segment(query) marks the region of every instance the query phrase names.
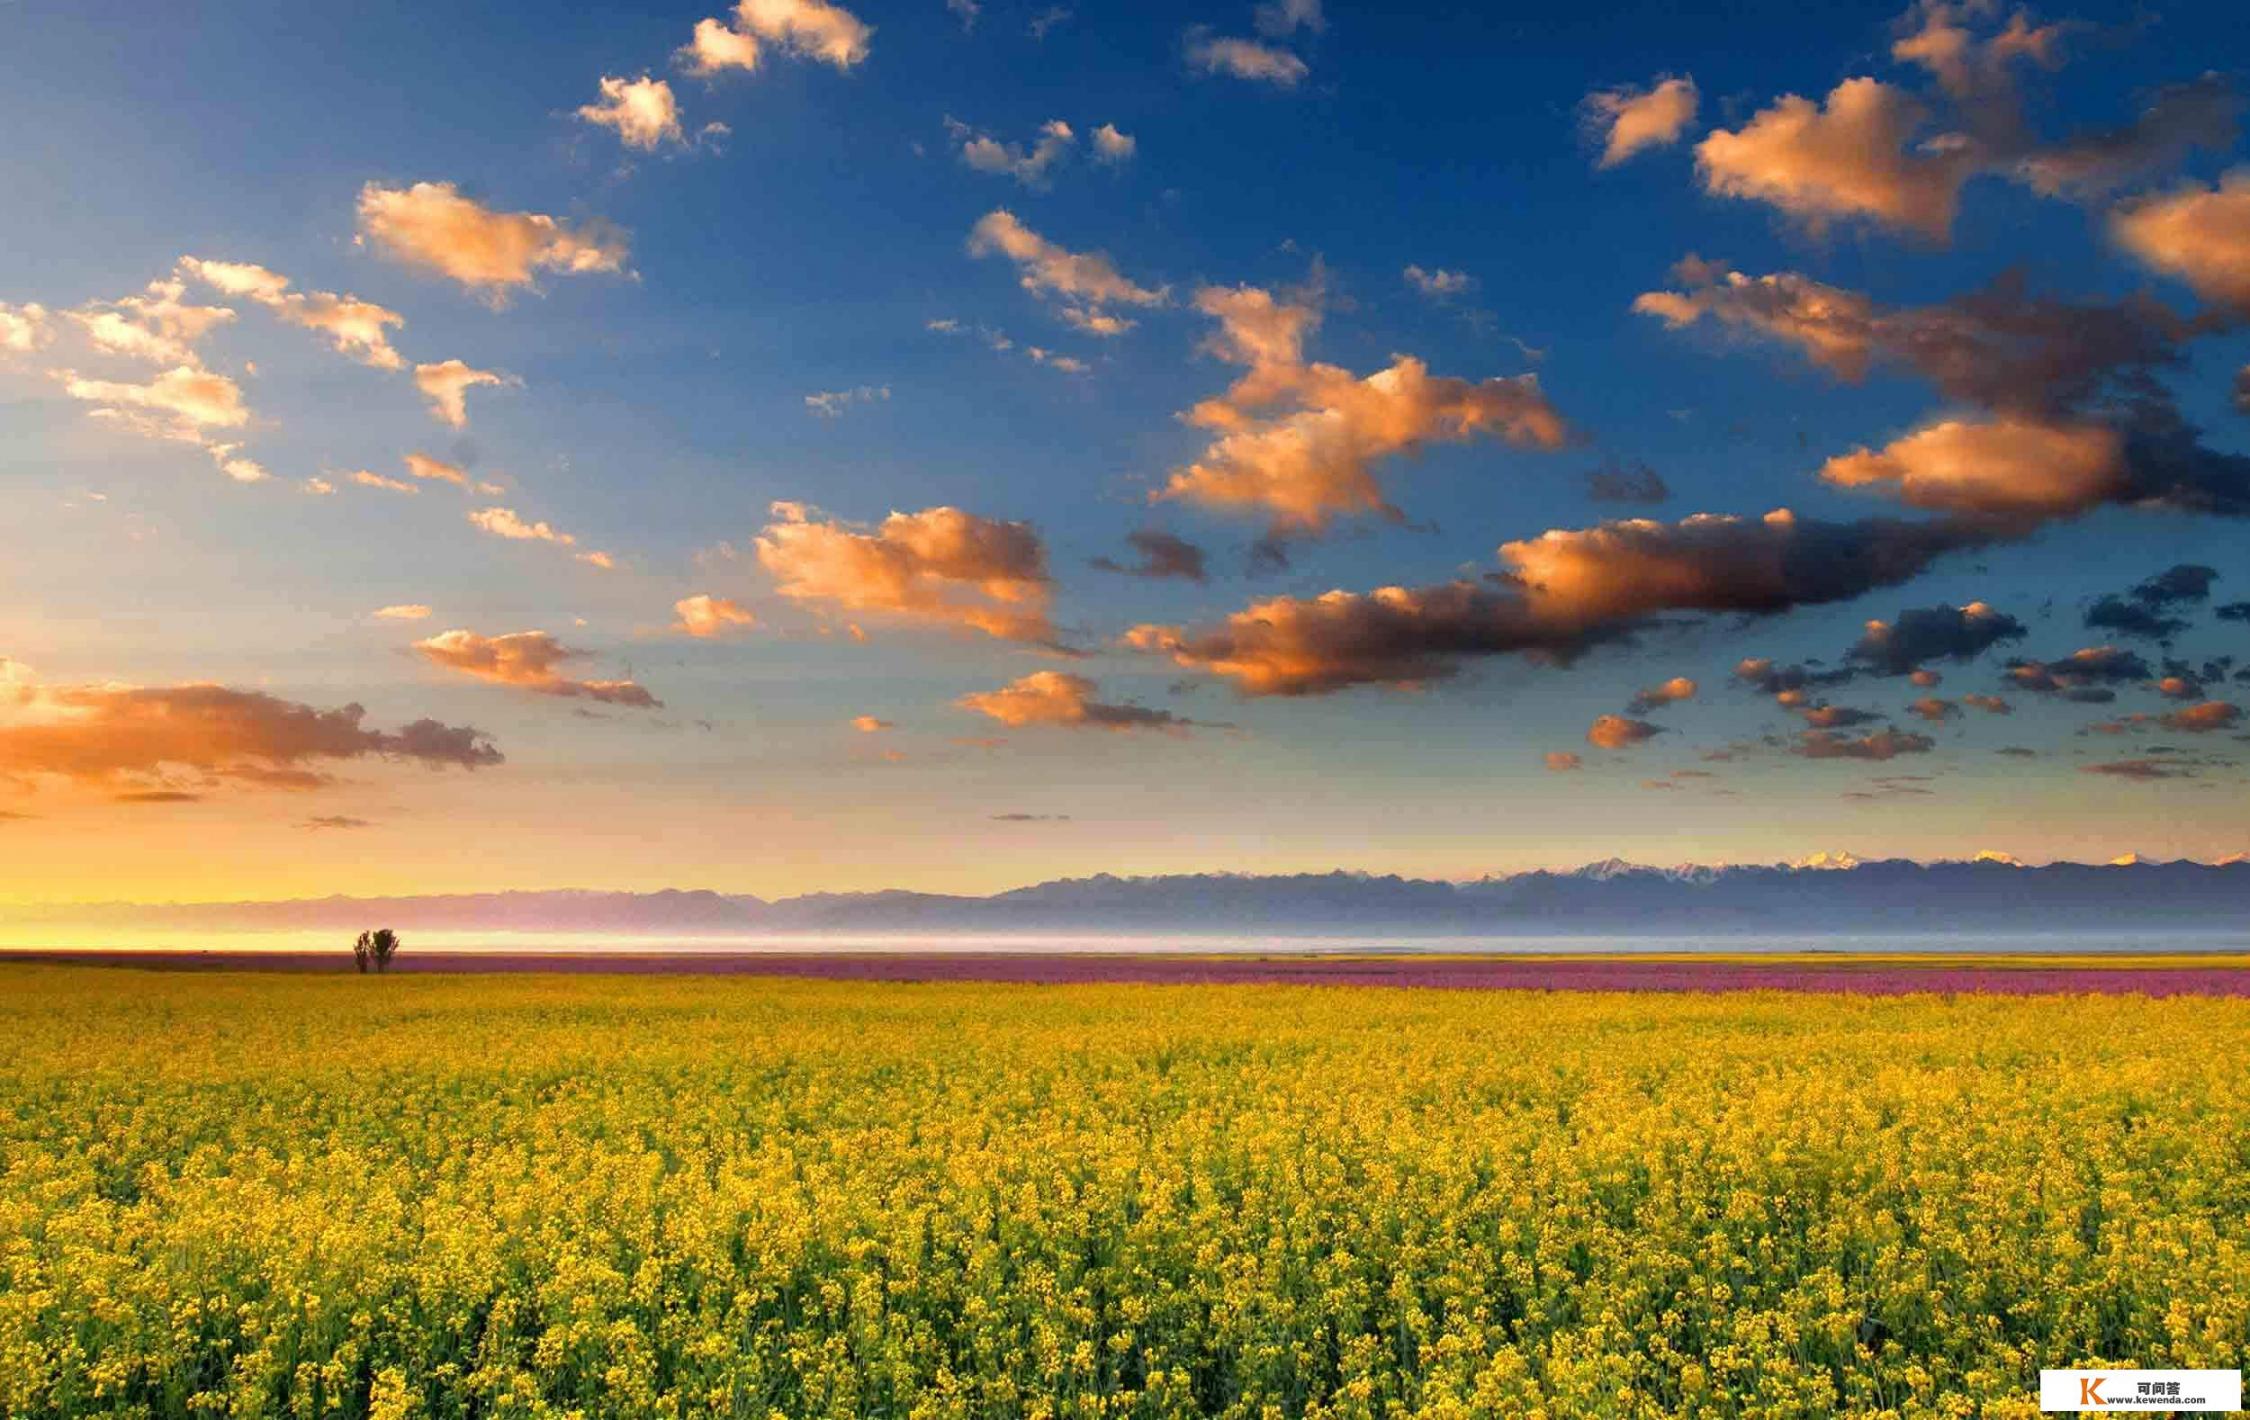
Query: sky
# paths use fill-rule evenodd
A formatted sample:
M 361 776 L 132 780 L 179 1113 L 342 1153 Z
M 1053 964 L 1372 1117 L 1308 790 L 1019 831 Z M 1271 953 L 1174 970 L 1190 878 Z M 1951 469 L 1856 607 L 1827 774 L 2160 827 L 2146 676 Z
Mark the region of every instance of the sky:
M 1065 875 L 1349 869 L 1461 878 L 1618 856 L 1658 864 L 1856 856 L 2220 857 L 2249 848 L 2250 188 L 2233 6 L 1734 5 L 1722 19 L 1673 5 L 1019 4 L 998 0 L 746 0 L 732 9 L 585 6 L 100 8 L 17 0 L 0 7 L 0 80 L 12 118 L 0 181 L 0 905 L 551 888 L 988 891 Z

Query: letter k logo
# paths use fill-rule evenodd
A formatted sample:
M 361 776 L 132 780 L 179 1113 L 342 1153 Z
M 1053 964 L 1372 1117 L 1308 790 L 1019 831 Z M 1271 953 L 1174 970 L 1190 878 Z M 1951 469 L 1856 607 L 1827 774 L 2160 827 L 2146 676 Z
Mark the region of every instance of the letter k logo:
M 2081 1391 L 2081 1405 L 2106 1406 L 2106 1401 L 2099 1389 L 2106 1377 L 2098 1376 L 2090 1379 L 2082 1377 L 2080 1381 Z

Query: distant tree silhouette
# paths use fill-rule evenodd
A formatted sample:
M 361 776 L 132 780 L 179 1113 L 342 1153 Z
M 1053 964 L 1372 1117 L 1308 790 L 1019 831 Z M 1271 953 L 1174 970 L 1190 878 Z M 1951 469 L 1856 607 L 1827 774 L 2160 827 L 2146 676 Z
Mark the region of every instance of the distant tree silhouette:
M 386 971 L 400 944 L 400 939 L 393 929 L 384 928 L 360 933 L 352 949 L 357 970 L 364 974 L 372 968 L 378 973 Z

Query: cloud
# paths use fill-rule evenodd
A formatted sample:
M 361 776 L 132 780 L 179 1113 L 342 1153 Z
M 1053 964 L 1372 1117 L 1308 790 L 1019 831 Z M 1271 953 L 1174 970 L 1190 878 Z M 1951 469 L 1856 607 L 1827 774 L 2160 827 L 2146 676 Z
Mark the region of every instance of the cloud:
M 975 223 L 966 246 L 972 256 L 1004 255 L 1018 266 L 1021 287 L 1034 295 L 1060 301 L 1068 320 L 1075 311 L 1082 328 L 1104 316 L 1106 306 L 1121 305 L 1145 308 L 1163 305 L 1168 297 L 1165 289 L 1143 287 L 1122 276 L 1105 252 L 1074 253 L 1029 229 L 1007 209 L 995 209 Z
M 667 143 L 685 147 L 687 140 L 681 126 L 676 98 L 668 82 L 643 75 L 637 79 L 606 75 L 599 80 L 601 100 L 578 108 L 577 116 L 588 123 L 613 129 L 625 147 L 648 153 Z
M 1245 695 L 1318 695 L 1357 685 L 1419 686 L 1454 675 L 1468 659 L 1509 654 L 1563 662 L 1593 646 L 1628 635 L 1649 618 L 1667 612 L 1775 614 L 1801 606 L 1844 600 L 1915 577 L 1940 555 L 1985 545 L 1993 534 L 1966 524 L 1874 521 L 1819 523 L 1779 511 L 1758 519 L 1701 514 L 1673 524 L 1631 519 L 1502 545 L 1503 574 L 1484 580 L 1259 600 L 1216 625 L 1193 629 L 1144 623 L 1126 633 L 1127 646 L 1170 656 L 1177 664 L 1229 679 Z
M 197 445 L 210 452 L 223 469 L 234 459 L 235 445 L 212 442 L 205 430 L 240 428 L 251 420 L 240 386 L 227 375 L 183 364 L 142 384 L 84 378 L 69 370 L 57 371 L 68 396 L 97 406 L 96 416 L 110 418 L 141 435 Z M 240 481 L 253 481 L 232 470 L 226 470 Z
M 2229 169 L 2212 189 L 2193 184 L 2119 208 L 2110 217 L 2111 235 L 2124 249 L 2151 268 L 2182 280 L 2205 299 L 2229 307 L 2238 314 L 2250 315 L 2250 165 Z
M 319 815 L 310 817 L 301 822 L 299 827 L 308 831 L 341 831 L 377 827 L 372 821 L 346 815 Z
M 759 563 L 774 577 L 781 594 L 801 603 L 886 615 L 908 623 L 971 628 L 1000 639 L 1052 644 L 1055 634 L 1046 612 L 1052 589 L 1043 543 L 1028 524 L 985 519 L 950 506 L 890 515 L 872 530 L 825 519 L 797 504 L 775 504 L 775 520 L 755 539 Z
M 573 227 L 545 214 L 497 211 L 461 194 L 452 182 L 421 182 L 407 188 L 388 188 L 373 182 L 362 187 L 358 202 L 360 234 L 402 262 L 439 273 L 498 302 L 514 288 L 530 286 L 539 271 L 567 274 L 624 272 L 628 246 L 624 234 L 598 222 Z
M 1821 703 L 1796 707 L 1797 712 L 1808 726 L 1822 730 L 1844 729 L 1877 722 L 1885 717 L 1859 708 Z
M 1908 707 L 1909 713 L 1932 723 L 1940 723 L 1959 716 L 1960 712 L 1958 705 L 1946 700 L 1934 697 L 1922 697 L 1912 702 Z
M 2193 777 L 2193 771 L 2177 765 L 2169 765 L 2154 759 L 2134 759 L 2088 764 L 2078 766 L 2080 772 L 2103 776 L 2142 781 L 2152 781 Z
M 1137 150 L 1137 139 L 1119 130 L 1114 124 L 1105 123 L 1093 129 L 1093 145 L 1097 160 L 1108 164 L 1121 164 L 1135 157 Z
M 1769 658 L 1752 657 L 1739 660 L 1732 672 L 1735 679 L 1762 694 L 1771 696 L 1781 705 L 1792 709 L 1809 703 L 1811 690 L 1847 683 L 1857 674 L 1851 669 L 1814 670 L 1799 664 L 1780 666 Z
M 45 307 L 37 303 L 14 305 L 0 301 L 0 351 L 17 354 L 28 354 L 52 342 L 54 328 L 50 313 Z
M 1649 722 L 1615 714 L 1602 714 L 1594 720 L 1586 733 L 1586 741 L 1595 747 L 1610 750 L 1620 750 L 1630 748 L 1664 732 L 1663 728 Z
M 1466 293 L 1475 287 L 1474 278 L 1463 272 L 1440 268 L 1432 270 L 1424 268 L 1417 264 L 1411 264 L 1404 268 L 1403 277 L 1418 293 L 1433 300 L 1444 300 Z
M 1856 737 L 1822 729 L 1809 729 L 1800 733 L 1790 749 L 1792 753 L 1808 759 L 1840 759 L 1882 762 L 1907 754 L 1927 753 L 1935 747 L 1935 741 L 1925 735 L 1887 728 Z
M 697 638 L 710 638 L 722 635 L 732 629 L 749 629 L 759 625 L 756 616 L 750 610 L 732 600 L 703 593 L 676 601 L 674 609 L 677 619 L 672 629 Z
M 1189 67 L 1197 72 L 1213 75 L 1223 74 L 1246 80 L 1268 83 L 1284 88 L 1294 88 L 1309 72 L 1305 62 L 1289 51 L 1250 39 L 1218 36 L 1199 30 L 1188 33 L 1184 54 Z
M 2203 702 L 2162 716 L 2159 722 L 2164 729 L 2190 733 L 2206 733 L 2234 729 L 2244 716 L 2241 707 L 2232 703 L 2212 700 Z
M 1389 367 L 1363 378 L 1337 366 L 1303 361 L 1302 342 L 1320 319 L 1311 300 L 1281 301 L 1263 289 L 1205 287 L 1196 296 L 1197 309 L 1221 323 L 1208 348 L 1220 357 L 1249 368 L 1221 397 L 1198 404 L 1184 416 L 1190 424 L 1212 431 L 1213 440 L 1195 463 L 1174 471 L 1156 497 L 1267 513 L 1274 535 L 1317 535 L 1339 516 L 1367 513 L 1402 519 L 1373 474 L 1376 463 L 1433 442 L 1458 443 L 1489 435 L 1521 447 L 1553 450 L 1569 443 L 1575 434 L 1531 374 L 1475 381 L 1432 375 L 1420 359 L 1400 354 Z
M 1545 768 L 1551 772 L 1568 772 L 1580 770 L 1583 765 L 1582 756 L 1574 752 L 1562 751 L 1549 751 L 1542 756 Z
M 1168 712 L 1127 704 L 1108 703 L 1097 700 L 1098 684 L 1085 676 L 1050 670 L 1031 673 L 1000 689 L 962 696 L 956 703 L 1011 727 L 1053 726 L 1113 731 L 1156 730 L 1183 734 L 1191 722 Z
M 2082 135 L 2030 152 L 2016 163 L 2015 174 L 2041 195 L 2096 199 L 2152 173 L 2175 167 L 2194 148 L 2223 152 L 2233 144 L 2241 103 L 2227 80 L 2215 73 L 2160 90 L 2134 119 L 2123 126 Z
M 562 676 L 558 666 L 587 654 L 563 645 L 546 632 L 533 630 L 488 637 L 463 629 L 453 629 L 413 643 L 413 649 L 431 663 L 493 683 L 550 696 L 591 699 L 598 702 L 640 708 L 661 708 L 661 703 L 646 688 L 631 680 L 576 680 Z
M 1698 693 L 1697 681 L 1684 676 L 1675 676 L 1653 687 L 1646 687 L 1637 692 L 1627 704 L 1626 711 L 1632 715 L 1645 714 L 1664 706 L 1693 699 Z
M 2098 598 L 2084 613 L 2085 627 L 2165 640 L 2189 627 L 2187 619 L 2168 614 L 2170 607 L 2208 600 L 2212 583 L 2219 577 L 2215 569 L 2195 564 L 2177 564 L 2121 594 L 2106 594 Z
M 357 470 L 350 475 L 350 481 L 355 484 L 384 491 L 410 495 L 418 494 L 420 490 L 415 484 L 381 475 L 369 470 Z
M 1963 703 L 1988 713 L 2002 715 L 2013 714 L 2012 706 L 2004 698 L 1986 694 L 1970 693 L 1962 696 Z
M 1056 118 L 1040 126 L 1037 142 L 1030 148 L 1002 142 L 949 118 L 946 125 L 957 143 L 962 161 L 974 170 L 1011 177 L 1025 186 L 1040 188 L 1046 186 L 1049 170 L 1069 156 L 1077 137 L 1069 124 Z M 1126 154 L 1130 153 L 1131 139 L 1125 139 Z
M 2125 483 L 2124 440 L 2115 429 L 2096 423 L 2049 423 L 2001 416 L 1990 420 L 1944 419 L 1877 450 L 1865 448 L 1828 460 L 1819 473 L 1823 480 L 1844 488 L 1880 487 L 1912 506 L 1962 514 L 2036 518 L 2075 514 L 2114 499 Z
M 1705 188 L 1712 194 L 1767 202 L 1817 234 L 1841 220 L 1868 220 L 1942 242 L 1948 237 L 1961 185 L 1975 169 L 1975 155 L 1963 147 L 1916 143 L 1930 117 L 1922 105 L 1900 90 L 1866 77 L 1837 84 L 1823 105 L 1793 94 L 1781 97 L 1737 131 L 1715 130 L 1697 145 L 1696 153 Z
M 468 511 L 465 516 L 471 524 L 487 534 L 508 540 L 545 542 L 568 548 L 575 548 L 579 541 L 574 535 L 560 531 L 543 521 L 526 521 L 509 508 L 497 506 Z M 581 551 L 573 554 L 578 560 L 604 570 L 613 568 L 615 562 L 607 552 Z
M 413 375 L 417 388 L 429 402 L 432 416 L 456 429 L 467 425 L 466 393 L 469 389 L 479 387 L 506 387 L 519 383 L 513 377 L 497 372 L 475 369 L 458 359 L 450 359 L 444 362 L 415 365 Z
M 404 367 L 403 357 L 390 345 L 389 329 L 404 325 L 404 317 L 395 311 L 352 295 L 323 291 L 291 292 L 289 278 L 258 264 L 206 260 L 190 256 L 181 258 L 179 269 L 229 295 L 246 298 L 265 307 L 283 321 L 327 336 L 334 351 L 377 369 L 398 370 Z
M 394 732 L 369 728 L 357 703 L 325 710 L 258 692 L 205 683 L 152 687 L 109 685 L 41 685 L 12 663 L 0 662 L 12 690 L 0 705 L 0 780 L 62 779 L 83 785 L 139 792 L 176 792 L 179 786 L 162 782 L 167 774 L 190 773 L 258 787 L 312 788 L 329 782 L 326 765 L 358 759 L 386 758 L 470 769 L 501 763 L 502 756 L 480 731 L 421 719 Z
M 1612 460 L 1586 472 L 1587 495 L 1593 502 L 1654 505 L 1667 502 L 1672 494 L 1664 479 L 1650 465 L 1638 460 L 1624 461 Z
M 235 320 L 237 312 L 227 307 L 193 305 L 186 300 L 186 284 L 175 277 L 152 281 L 141 295 L 93 303 L 64 313 L 94 345 L 108 353 L 160 365 L 201 369 L 202 361 L 195 347 L 215 328 Z
M 715 18 L 704 18 L 695 25 L 690 42 L 677 53 L 678 61 L 696 77 L 711 78 L 731 69 L 755 71 L 761 59 L 761 47 L 756 38 L 733 29 L 724 22 Z
M 706 77 L 730 68 L 755 69 L 761 56 L 761 40 L 791 57 L 825 63 L 845 72 L 867 59 L 873 29 L 847 10 L 824 0 L 741 0 L 735 7 L 733 29 L 716 19 L 701 20 L 682 56 L 693 73 Z
M 1092 559 L 1090 565 L 1098 569 L 1148 579 L 1177 578 L 1201 583 L 1207 579 L 1205 554 L 1200 547 L 1170 533 L 1152 529 L 1142 529 L 1128 533 L 1126 540 L 1138 555 L 1138 562 L 1128 565 L 1103 556 Z
M 1752 277 L 1690 255 L 1674 266 L 1673 277 L 1686 289 L 1645 292 L 1632 303 L 1635 311 L 1660 318 L 1676 330 L 1706 318 L 1727 329 L 1763 336 L 1798 348 L 1810 362 L 1839 379 L 1857 382 L 1878 359 L 1914 370 L 1948 397 L 1987 409 L 2047 417 L 2082 408 L 2113 388 L 2136 398 L 2154 393 L 2153 371 L 2183 363 L 2182 343 L 2193 333 L 2191 325 L 2145 294 L 2110 302 L 2071 302 L 2033 294 L 2020 273 L 2006 273 L 1984 288 L 1926 308 L 1887 308 L 1860 294 L 1789 272 Z
M 1623 87 L 1593 92 L 1582 101 L 1581 110 L 1588 133 L 1603 144 L 1600 168 L 1614 167 L 1640 152 L 1676 143 L 1692 123 L 1698 110 L 1699 94 L 1693 78 L 1665 76 L 1646 89 Z
M 890 386 L 861 386 L 843 390 L 814 392 L 803 397 L 808 412 L 818 417 L 828 419 L 838 418 L 854 405 L 889 401 L 891 394 Z
M 2082 649 L 2059 661 L 2013 660 L 2005 669 L 2010 681 L 2023 690 L 2041 694 L 2054 694 L 2089 703 L 2102 703 L 2114 698 L 2113 685 L 2146 682 L 2155 678 L 2154 670 L 2138 654 L 2110 645 Z
M 376 610 L 373 614 L 376 618 L 388 620 L 420 620 L 428 618 L 432 613 L 432 608 L 426 604 L 411 603 L 387 605 Z
M 1847 662 L 1882 676 L 1909 675 L 1933 660 L 1970 661 L 2001 642 L 2020 639 L 2026 630 L 2018 620 L 1979 601 L 1958 607 L 1943 605 L 1902 611 L 1894 621 L 1869 620 L 1859 641 L 1845 654 Z
M 1326 25 L 1321 0 L 1266 0 L 1255 8 L 1254 25 L 1260 33 L 1273 37 L 1286 38 L 1300 28 L 1316 33 L 1324 32 Z
M 412 477 L 418 480 L 449 483 L 464 489 L 471 487 L 471 479 L 465 470 L 458 466 L 420 453 L 409 453 L 404 456 L 404 461 Z
M 861 715 L 853 718 L 849 723 L 856 732 L 867 734 L 880 733 L 895 728 L 894 722 L 869 715 Z

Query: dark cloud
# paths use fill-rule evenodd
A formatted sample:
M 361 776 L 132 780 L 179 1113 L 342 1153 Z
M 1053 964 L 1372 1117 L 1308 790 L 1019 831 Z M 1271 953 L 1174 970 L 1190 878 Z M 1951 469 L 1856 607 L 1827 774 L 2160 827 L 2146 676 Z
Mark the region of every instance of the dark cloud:
M 1887 728 L 1856 737 L 1837 733 L 1833 730 L 1813 729 L 1800 732 L 1790 752 L 1809 759 L 1840 759 L 1881 762 L 1888 761 L 1901 755 L 1927 753 L 1934 748 L 1936 742 L 1926 735 Z
M 1671 492 L 1665 481 L 1650 465 L 1638 460 L 1624 461 L 1612 460 L 1585 473 L 1588 495 L 1594 502 L 1651 505 L 1661 504 L 1669 500 Z
M 1797 712 L 1810 727 L 1822 730 L 1845 729 L 1878 722 L 1885 718 L 1880 714 L 1853 707 L 1823 704 L 1798 707 Z
M 1811 521 L 1778 512 L 1762 518 L 1701 515 L 1676 523 L 1630 520 L 1547 534 L 1500 548 L 1504 571 L 1484 580 L 1259 600 L 1215 625 L 1197 628 L 1143 624 L 1126 633 L 1126 644 L 1232 680 L 1247 695 L 1318 695 L 1356 685 L 1416 686 L 1454 675 L 1472 658 L 1513 654 L 1562 663 L 1599 644 L 1628 637 L 1664 612 L 1780 613 L 1799 606 L 1844 600 L 1910 579 L 1947 552 L 1985 546 L 1996 534 L 1977 524 L 1874 519 L 1845 523 Z
M 2215 608 L 2214 615 L 2221 620 L 2243 622 L 2250 622 L 2250 600 L 2223 604 Z
M 991 821 L 1009 823 L 1033 823 L 1066 822 L 1071 821 L 1071 814 L 1043 814 L 1019 812 L 1010 812 L 990 815 Z
M 2088 628 L 2113 631 L 2120 634 L 2165 640 L 2188 628 L 2190 622 L 2168 610 L 2179 605 L 2206 601 L 2219 574 L 2208 566 L 2181 563 L 2155 575 L 2123 593 L 2106 594 L 2098 598 L 2085 612 L 2084 623 Z
M 116 802 L 138 804 L 168 804 L 201 802 L 203 796 L 195 793 L 173 790 L 138 790 L 119 793 L 113 796 Z
M 2088 703 L 2102 703 L 2114 698 L 2114 684 L 2148 682 L 2156 677 L 2152 667 L 2136 653 L 2107 645 L 2082 649 L 2059 661 L 2011 660 L 2006 667 L 2007 677 L 2019 688 L 2039 694 L 2055 694 Z
M 1129 533 L 1126 540 L 1139 556 L 1134 564 L 1122 564 L 1106 555 L 1092 559 L 1090 565 L 1097 569 L 1148 579 L 1180 578 L 1200 583 L 1207 579 L 1205 554 L 1201 548 L 1170 533 L 1152 529 L 1142 529 Z
M 1928 662 L 1938 660 L 1968 662 L 2001 642 L 2019 639 L 2026 633 L 2021 622 L 1978 601 L 1962 607 L 1940 606 L 1903 610 L 1893 622 L 1870 621 L 1861 639 L 1845 654 L 1848 663 L 1867 668 L 1873 674 L 1890 676 L 1911 674 Z
M 376 827 L 372 821 L 344 815 L 323 815 L 307 818 L 299 826 L 309 831 L 348 830 Z
M 2195 148 L 2221 152 L 2233 144 L 2241 102 L 2226 79 L 2215 73 L 2158 90 L 2130 122 L 2113 128 L 2090 131 L 2028 152 L 2016 166 L 2025 183 L 2045 195 L 2097 199 L 2152 174 L 2174 168 Z
M 2193 771 L 2176 765 L 2169 765 L 2152 758 L 2143 758 L 2087 764 L 2078 767 L 2081 773 L 2143 781 L 2175 779 L 2193 777 Z

